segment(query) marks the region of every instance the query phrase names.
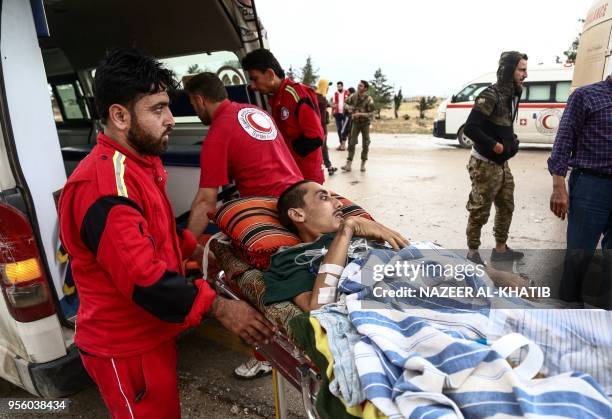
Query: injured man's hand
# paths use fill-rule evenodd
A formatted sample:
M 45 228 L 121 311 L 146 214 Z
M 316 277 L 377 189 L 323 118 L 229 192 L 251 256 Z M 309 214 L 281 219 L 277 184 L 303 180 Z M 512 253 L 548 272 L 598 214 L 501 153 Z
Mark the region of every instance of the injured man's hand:
M 225 328 L 239 336 L 251 345 L 268 343 L 273 337 L 276 331 L 274 325 L 261 314 L 247 303 L 243 301 L 230 300 L 217 296 L 211 308 L 211 313 Z

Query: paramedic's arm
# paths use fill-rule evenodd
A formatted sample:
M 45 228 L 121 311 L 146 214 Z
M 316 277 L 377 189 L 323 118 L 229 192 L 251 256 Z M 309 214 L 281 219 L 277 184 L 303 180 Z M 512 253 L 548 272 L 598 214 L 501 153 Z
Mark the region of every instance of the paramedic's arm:
M 550 210 L 558 217 L 564 220 L 568 210 L 569 204 L 569 197 L 566 187 L 565 178 L 568 168 L 568 163 L 572 153 L 575 152 L 578 139 L 581 134 L 585 118 L 584 101 L 580 89 L 572 93 L 568 99 L 567 104 L 562 116 L 548 163 L 548 169 L 552 176 L 553 180 L 553 190 L 550 199 Z
M 190 327 L 199 324 L 204 314 L 211 310 L 216 295 L 204 279 L 190 281 L 157 256 L 155 238 L 150 234 L 147 221 L 143 216 L 139 205 L 134 201 L 127 198 L 107 196 L 99 199 L 90 206 L 85 215 L 81 227 L 81 236 L 84 243 L 94 255 L 98 263 L 107 273 L 119 291 L 128 299 L 162 321 L 184 327 Z M 232 301 L 225 301 L 221 303 L 217 300 L 213 314 L 230 330 L 237 333 L 247 341 L 263 341 L 271 336 L 272 329 L 267 321 L 250 306 Z
M 308 155 L 321 147 L 323 143 L 324 134 L 320 116 L 314 108 L 308 104 L 304 103 L 298 105 L 298 122 L 303 131 L 302 136 L 294 140 L 291 144 L 292 148 L 299 156 L 304 157 Z
M 214 213 L 216 209 L 218 188 L 214 187 L 208 188 L 200 188 L 197 193 L 192 204 L 189 220 L 187 228 L 197 237 L 203 233 L 208 225 L 209 222 L 208 213 Z

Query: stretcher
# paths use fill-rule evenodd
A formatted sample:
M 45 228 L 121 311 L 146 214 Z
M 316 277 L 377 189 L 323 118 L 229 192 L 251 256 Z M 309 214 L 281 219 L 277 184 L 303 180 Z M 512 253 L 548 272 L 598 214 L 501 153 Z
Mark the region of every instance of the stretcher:
M 320 374 L 317 368 L 306 356 L 303 351 L 292 342 L 288 325 L 289 321 L 303 312 L 291 302 L 283 302 L 267 306 L 263 304 L 263 296 L 265 289 L 262 272 L 250 266 L 236 257 L 229 245 L 212 239 L 210 245 L 210 249 L 214 255 L 219 271 L 210 276 L 208 280 L 217 292 L 232 299 L 246 301 L 262 313 L 280 329 L 269 344 L 258 345 L 255 349 L 269 361 L 273 368 L 273 380 L 274 400 L 277 419 L 283 419 L 288 417 L 285 389 L 286 383 L 290 384 L 300 392 L 306 414 L 309 419 L 318 418 L 315 407 L 315 399 L 319 388 Z

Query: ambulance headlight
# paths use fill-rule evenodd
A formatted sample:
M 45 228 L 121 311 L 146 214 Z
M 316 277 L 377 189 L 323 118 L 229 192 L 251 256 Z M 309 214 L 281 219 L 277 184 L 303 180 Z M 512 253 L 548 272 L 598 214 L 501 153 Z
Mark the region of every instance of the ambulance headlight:
M 435 116 L 435 120 L 440 121 L 442 121 L 446 119 L 446 112 L 444 111 L 438 111 Z

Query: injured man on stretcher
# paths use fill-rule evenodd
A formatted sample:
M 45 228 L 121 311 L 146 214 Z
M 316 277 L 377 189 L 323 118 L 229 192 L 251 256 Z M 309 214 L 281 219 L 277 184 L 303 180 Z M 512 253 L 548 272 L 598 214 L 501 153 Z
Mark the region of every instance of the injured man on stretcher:
M 265 285 L 264 304 L 292 301 L 308 314 L 297 316 L 290 325 L 294 340 L 303 348 L 312 347 L 312 335 L 317 349 L 326 348 L 325 357 L 332 366 L 316 365 L 329 375 L 329 391 L 350 410 L 370 402 L 387 417 L 492 417 L 496 415 L 540 417 L 548 416 L 577 418 L 612 417 L 612 311 L 564 309 L 549 296 L 500 294 L 502 288 L 537 289 L 520 276 L 473 263 L 451 251 L 429 242 L 411 243 L 401 234 L 374 221 L 358 217 L 342 218 L 341 203 L 318 183 L 303 181 L 290 186 L 279 198 L 276 208 L 280 222 L 299 236 L 303 243 L 279 251 L 273 255 L 268 270 L 263 273 Z M 442 290 L 465 290 L 444 295 Z M 447 265 L 449 270 L 428 269 Z M 474 293 L 479 289 L 490 290 L 481 295 Z
M 269 269 L 263 274 L 266 284 L 266 304 L 287 300 L 291 300 L 304 311 L 308 312 L 334 301 L 338 280 L 347 262 L 357 257 L 363 257 L 368 250 L 379 248 L 399 251 L 409 245 L 409 240 L 397 232 L 379 223 L 363 217 L 352 217 L 344 218 L 340 209 L 342 205 L 330 192 L 317 183 L 309 181 L 300 181 L 287 189 L 279 198 L 277 206 L 280 223 L 299 236 L 303 244 L 281 251 L 274 255 Z M 494 284 L 504 284 L 527 285 L 526 281 L 519 275 L 483 266 L 471 267 L 474 272 L 486 273 Z M 373 276 L 381 276 L 382 272 L 372 272 Z

